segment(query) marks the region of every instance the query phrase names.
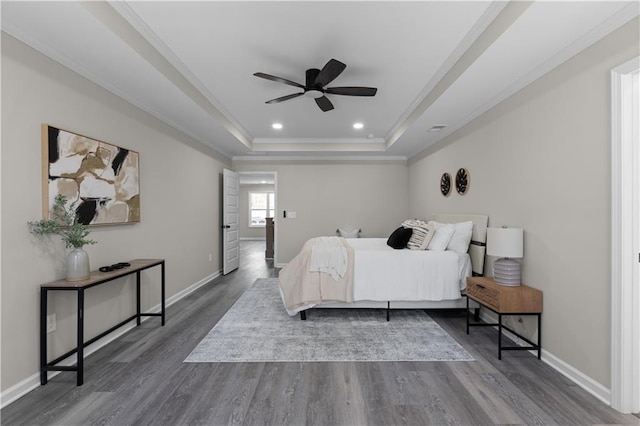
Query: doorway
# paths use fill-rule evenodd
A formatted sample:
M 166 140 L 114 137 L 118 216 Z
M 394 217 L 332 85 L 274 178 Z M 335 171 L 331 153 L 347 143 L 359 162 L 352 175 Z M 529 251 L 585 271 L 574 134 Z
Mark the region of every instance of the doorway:
M 612 256 L 611 295 L 612 302 L 611 359 L 611 406 L 624 413 L 640 413 L 640 171 L 639 121 L 640 114 L 640 56 L 613 69 L 611 73 L 612 89 Z
M 272 265 L 276 263 L 277 255 L 277 172 L 267 171 L 243 171 L 238 173 L 240 185 L 239 198 L 240 219 L 239 224 L 241 247 L 252 248 L 260 246 L 262 253 L 261 259 Z M 254 255 L 247 259 L 255 259 Z

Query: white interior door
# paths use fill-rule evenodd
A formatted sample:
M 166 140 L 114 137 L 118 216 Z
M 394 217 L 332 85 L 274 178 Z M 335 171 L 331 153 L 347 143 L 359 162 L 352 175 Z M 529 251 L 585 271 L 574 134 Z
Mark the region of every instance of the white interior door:
M 239 267 L 239 175 L 231 170 L 223 169 L 223 222 L 222 226 L 223 254 L 223 274 L 226 275 Z

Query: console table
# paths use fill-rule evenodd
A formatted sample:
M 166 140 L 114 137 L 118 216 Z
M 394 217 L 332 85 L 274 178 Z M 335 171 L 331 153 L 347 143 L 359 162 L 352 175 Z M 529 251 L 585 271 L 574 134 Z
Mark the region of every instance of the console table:
M 70 282 L 63 279 L 41 285 L 40 298 L 40 374 L 41 384 L 46 385 L 48 378 L 47 371 L 77 371 L 77 386 L 83 385 L 84 348 L 134 319 L 140 326 L 142 316 L 161 316 L 161 326 L 165 325 L 165 259 L 136 259 L 128 262 L 130 266 L 108 272 L 92 271 L 89 278 L 81 281 Z M 103 284 L 136 273 L 136 314 L 87 341 L 84 341 L 84 291 L 92 287 Z M 47 297 L 49 291 L 75 291 L 77 295 L 77 344 L 75 348 L 52 361 L 47 363 Z M 140 271 L 159 265 L 161 266 L 161 311 L 157 313 L 142 313 L 140 303 Z M 57 364 L 75 353 L 77 354 L 77 366 L 57 366 Z

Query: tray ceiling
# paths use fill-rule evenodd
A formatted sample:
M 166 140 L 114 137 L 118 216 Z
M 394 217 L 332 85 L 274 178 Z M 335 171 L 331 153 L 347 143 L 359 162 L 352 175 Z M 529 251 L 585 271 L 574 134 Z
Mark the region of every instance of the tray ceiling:
M 638 2 L 606 2 L 372 1 L 240 1 L 2 2 L 2 30 L 202 143 L 229 157 L 262 156 L 384 157 L 404 160 L 426 149 L 537 78 L 638 15 Z M 323 113 L 311 99 L 303 96 L 271 106 L 264 101 L 300 91 L 296 88 L 252 76 L 259 71 L 304 84 L 305 69 L 322 67 L 332 57 L 348 66 L 329 86 L 369 86 L 379 88 L 375 97 L 328 96 L 336 109 Z M 274 122 L 282 123 L 280 131 L 272 128 Z M 355 122 L 363 123 L 363 129 L 353 129 Z M 445 126 L 441 131 L 430 131 L 434 126 Z

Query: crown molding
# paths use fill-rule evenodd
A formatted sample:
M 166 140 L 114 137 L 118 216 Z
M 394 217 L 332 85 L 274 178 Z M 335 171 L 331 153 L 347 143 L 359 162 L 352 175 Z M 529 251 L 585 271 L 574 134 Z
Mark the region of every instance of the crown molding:
M 221 115 L 225 117 L 246 140 L 250 141 L 252 138 L 246 130 L 220 103 L 208 89 L 173 52 L 170 48 L 130 6 L 126 1 L 115 1 L 109 0 L 109 5 L 118 13 L 152 46 L 190 83 L 194 86 Z
M 454 68 L 458 62 L 474 45 L 478 39 L 502 11 L 507 6 L 508 2 L 502 1 L 493 1 L 467 34 L 463 38 L 450 55 L 446 59 L 409 107 L 400 118 L 385 137 L 388 148 L 400 138 L 404 133 L 422 114 L 423 104 L 427 97 Z
M 173 56 L 171 52 L 152 32 L 136 14 L 123 2 L 80 2 L 83 7 L 160 73 L 179 90 L 212 118 L 219 121 L 224 128 L 246 147 L 251 148 L 252 144 L 251 139 L 243 129 L 239 127 L 222 111 L 201 91 L 202 85 L 199 81 L 193 82 L 183 73 L 185 67 L 179 63 L 177 68 L 166 55 Z M 179 61 L 174 56 L 173 61 Z M 151 42 L 147 37 L 151 38 Z
M 311 155 L 296 155 L 286 156 L 282 155 L 278 156 L 266 155 L 236 156 L 232 157 L 233 163 L 240 162 L 251 163 L 262 162 L 266 163 L 279 162 L 297 162 L 295 163 L 308 162 L 337 163 L 345 161 L 350 162 L 356 162 L 399 163 L 405 164 L 408 158 L 404 156 L 384 156 L 380 155 L 358 156 L 357 155 L 343 156 Z
M 3 24 L 2 31 L 12 37 L 74 73 L 118 97 L 128 103 L 150 115 L 176 130 L 206 147 L 215 151 L 219 154 L 225 157 L 232 158 L 231 154 L 204 140 L 187 129 L 176 123 L 136 97 L 131 96 L 127 93 L 120 90 L 108 81 L 91 72 L 67 55 L 47 44 L 34 39 L 14 27 L 9 23 Z
M 254 152 L 335 152 L 382 152 L 386 151 L 385 145 L 379 143 L 375 144 L 359 143 L 345 143 L 338 141 L 339 142 L 325 143 L 265 143 L 255 144 L 253 148 Z
M 594 44 L 639 15 L 640 9 L 637 3 L 632 2 L 578 39 L 496 95 L 481 106 L 467 115 L 456 123 L 451 124 L 425 147 L 407 157 L 410 161 L 423 153 L 469 123 L 530 84 L 587 48 Z
M 300 145 L 302 146 L 312 144 L 353 144 L 374 145 L 378 144 L 381 145 L 385 145 L 385 140 L 382 138 L 254 138 L 253 143 L 257 145 L 264 144 Z

